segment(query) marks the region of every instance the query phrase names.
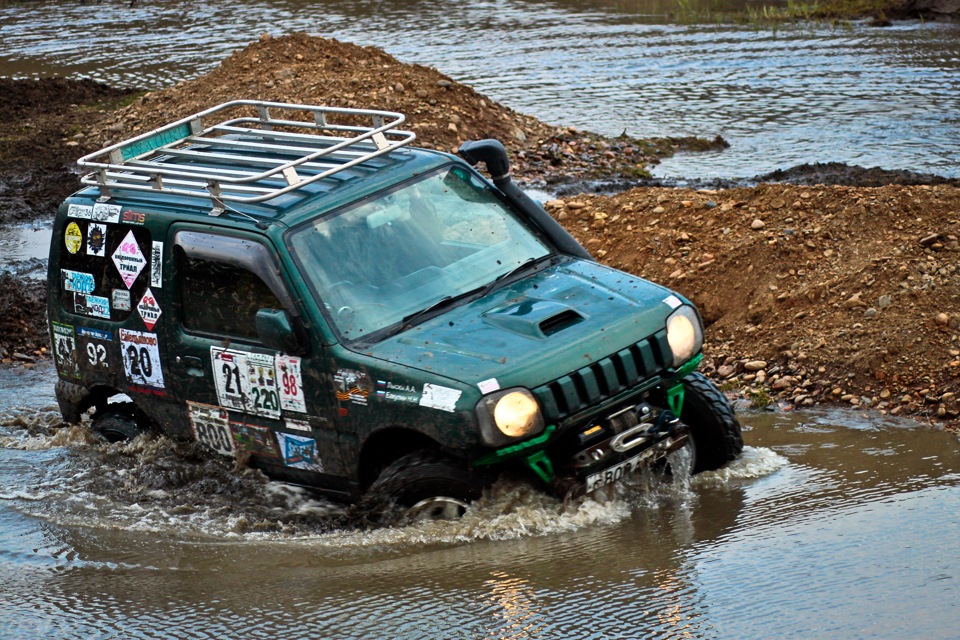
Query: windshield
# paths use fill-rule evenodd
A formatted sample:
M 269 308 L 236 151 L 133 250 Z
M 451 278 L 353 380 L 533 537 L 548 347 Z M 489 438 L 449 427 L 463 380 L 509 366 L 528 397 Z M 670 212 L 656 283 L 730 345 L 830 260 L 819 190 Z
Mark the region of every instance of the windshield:
M 307 282 L 328 311 L 341 335 L 348 340 L 356 340 L 399 322 L 440 301 L 472 292 L 527 262 L 547 256 L 551 251 L 494 195 L 492 188 L 472 173 L 458 166 L 427 175 L 422 179 L 321 218 L 292 232 L 290 246 Z

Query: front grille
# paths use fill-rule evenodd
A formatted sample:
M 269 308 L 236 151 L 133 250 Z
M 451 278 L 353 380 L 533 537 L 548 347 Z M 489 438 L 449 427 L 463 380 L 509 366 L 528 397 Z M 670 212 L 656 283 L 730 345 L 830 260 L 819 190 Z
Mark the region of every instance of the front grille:
M 547 423 L 556 423 L 614 396 L 663 371 L 673 359 L 665 329 L 613 354 L 534 389 L 534 393 L 539 401 Z

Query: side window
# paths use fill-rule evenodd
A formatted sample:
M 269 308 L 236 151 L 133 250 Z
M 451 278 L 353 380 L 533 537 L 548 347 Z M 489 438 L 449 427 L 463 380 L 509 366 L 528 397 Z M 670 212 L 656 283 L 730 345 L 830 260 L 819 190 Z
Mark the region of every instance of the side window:
M 177 253 L 177 269 L 183 324 L 189 331 L 258 340 L 254 319 L 261 308 L 282 309 L 282 304 L 263 280 L 251 271 L 233 265 L 190 257 L 178 248 Z

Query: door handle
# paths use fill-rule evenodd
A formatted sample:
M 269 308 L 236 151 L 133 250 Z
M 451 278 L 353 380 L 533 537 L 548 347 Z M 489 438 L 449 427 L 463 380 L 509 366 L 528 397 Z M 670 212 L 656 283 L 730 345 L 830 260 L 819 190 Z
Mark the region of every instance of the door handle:
M 196 377 L 204 377 L 203 362 L 201 358 L 194 356 L 178 356 L 177 361 L 183 363 L 186 367 L 186 374 Z

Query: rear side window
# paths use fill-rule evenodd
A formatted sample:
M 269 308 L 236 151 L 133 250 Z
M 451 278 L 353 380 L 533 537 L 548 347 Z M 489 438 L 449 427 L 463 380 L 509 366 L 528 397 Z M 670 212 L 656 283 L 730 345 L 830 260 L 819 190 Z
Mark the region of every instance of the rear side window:
M 181 298 L 182 320 L 185 327 L 192 332 L 230 336 L 253 340 L 258 340 L 255 324 L 256 313 L 262 308 L 279 309 L 284 307 L 261 278 L 247 269 L 219 262 L 190 257 L 178 248 L 178 287 Z
M 151 285 L 158 286 L 162 270 L 159 259 L 162 252 L 162 244 L 152 242 L 149 230 L 143 227 L 114 223 L 103 215 L 99 221 L 95 218 L 69 217 L 59 239 L 60 301 L 65 312 L 87 317 L 118 322 L 125 320 L 141 300 Z M 87 215 L 94 207 L 77 207 L 72 205 L 71 209 Z M 118 217 L 120 207 L 115 207 Z

